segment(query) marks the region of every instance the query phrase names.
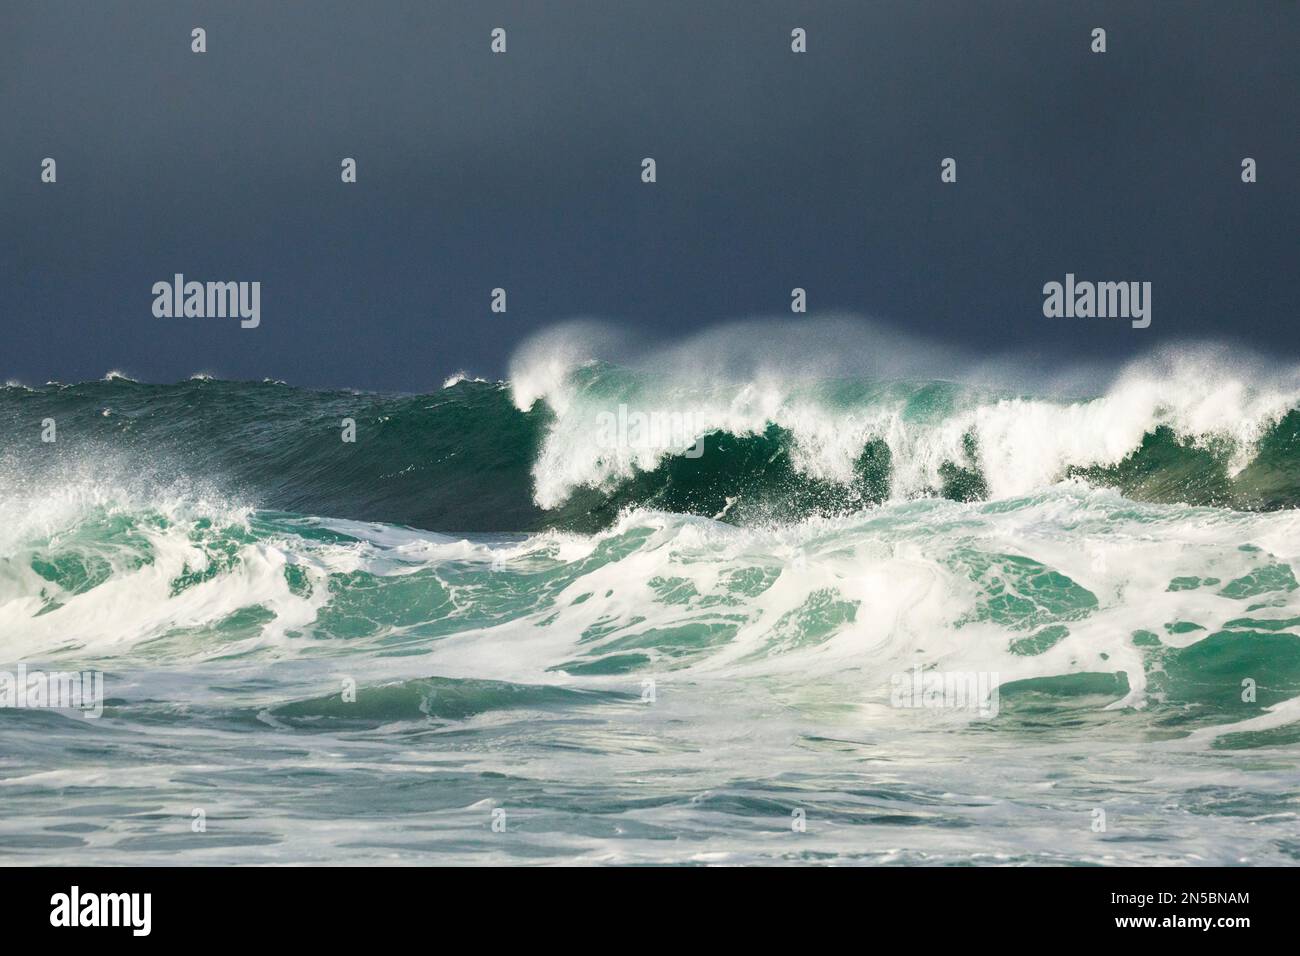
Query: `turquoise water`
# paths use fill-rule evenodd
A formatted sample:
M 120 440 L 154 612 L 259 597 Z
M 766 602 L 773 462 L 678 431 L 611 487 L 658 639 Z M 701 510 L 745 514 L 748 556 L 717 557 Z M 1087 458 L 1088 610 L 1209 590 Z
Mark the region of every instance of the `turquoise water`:
M 1293 863 L 1300 858 L 1300 622 L 1293 406 L 1277 396 L 1161 396 L 1142 407 L 1137 386 L 1088 400 L 1036 399 L 939 383 L 826 382 L 780 392 L 702 386 L 691 392 L 590 364 L 545 388 L 462 381 L 431 395 L 397 397 L 200 380 L 162 387 L 123 381 L 2 390 L 0 461 L 0 668 L 102 669 L 108 698 L 100 719 L 49 709 L 0 708 L 0 858 L 12 863 L 433 862 Z M 698 459 L 680 447 L 594 441 L 594 409 L 660 405 L 691 413 L 709 436 Z M 997 695 L 977 702 L 899 696 L 927 676 L 978 675 Z M 356 444 L 339 440 L 343 417 L 357 422 Z M 55 442 L 39 441 L 44 418 L 58 423 Z

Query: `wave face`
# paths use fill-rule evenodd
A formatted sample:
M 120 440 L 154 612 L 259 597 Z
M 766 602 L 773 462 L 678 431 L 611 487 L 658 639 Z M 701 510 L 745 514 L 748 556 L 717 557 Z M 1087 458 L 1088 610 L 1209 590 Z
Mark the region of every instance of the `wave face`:
M 0 708 L 7 749 L 0 856 L 74 862 L 389 861 L 1219 863 L 1296 861 L 1294 782 L 1300 748 L 1300 527 L 1296 397 L 1278 377 L 1241 381 L 1197 366 L 1129 369 L 1090 398 L 1050 397 L 987 384 L 767 374 L 704 377 L 669 367 L 633 369 L 548 353 L 521 355 L 506 386 L 458 377 L 433 395 L 397 397 L 201 379 L 160 387 L 124 379 L 0 392 L 0 640 L 8 665 L 104 669 L 109 700 L 98 722 L 62 712 Z M 997 695 L 954 704 L 927 679 L 988 678 Z M 204 835 L 189 826 L 196 807 L 210 820 Z M 356 421 L 356 443 L 342 442 L 343 418 Z M 55 420 L 56 441 L 40 442 L 44 419 Z

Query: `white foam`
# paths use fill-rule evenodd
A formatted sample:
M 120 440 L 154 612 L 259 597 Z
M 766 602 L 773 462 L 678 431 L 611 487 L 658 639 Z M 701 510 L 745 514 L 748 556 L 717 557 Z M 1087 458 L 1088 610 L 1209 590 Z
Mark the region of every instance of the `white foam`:
M 443 389 L 448 389 L 463 382 L 484 383 L 488 380 L 475 376 L 471 373 L 463 370 L 459 370 L 446 378 L 442 386 Z
M 1174 577 L 1213 577 L 1227 583 L 1268 564 L 1300 562 L 1300 513 L 1251 513 L 1132 503 L 1116 493 L 1069 484 L 1010 505 L 978 505 L 934 500 L 893 504 L 857 515 L 746 529 L 698 517 L 635 510 L 596 536 L 551 532 L 510 540 L 472 540 L 371 523 L 307 518 L 204 545 L 221 528 L 253 531 L 248 509 L 189 491 L 142 500 L 127 489 L 89 481 L 65 483 L 23 507 L 4 499 L 0 571 L 0 644 L 7 659 L 114 658 L 151 646 L 151 654 L 202 660 L 251 652 L 294 659 L 378 649 L 409 637 L 428 655 L 367 657 L 367 671 L 375 680 L 437 675 L 541 684 L 593 684 L 636 690 L 642 679 L 701 681 L 770 678 L 806 702 L 857 703 L 871 721 L 902 719 L 887 706 L 890 676 L 919 665 L 948 671 L 997 673 L 1001 682 L 1080 672 L 1125 672 L 1131 692 L 1113 706 L 1145 707 L 1148 693 L 1142 650 L 1131 640 L 1135 630 L 1153 631 L 1174 648 L 1194 644 L 1243 615 L 1244 606 L 1217 586 L 1170 591 Z M 1063 620 L 1070 634 L 1043 653 L 1025 656 L 1010 649 L 1041 624 L 995 621 L 976 613 L 990 593 L 963 569 L 961 554 L 1029 557 L 1093 593 L 1097 606 Z M 341 593 L 337 576 L 358 572 L 383 581 L 431 571 L 462 624 L 439 628 L 435 640 L 415 620 L 370 630 L 368 637 L 336 642 L 311 639 L 322 613 Z M 83 593 L 64 592 L 33 569 L 32 561 L 50 553 L 109 564 L 107 578 Z M 571 666 L 631 652 L 647 661 L 627 674 L 585 676 Z M 232 614 L 255 606 L 271 613 L 237 638 L 213 629 Z M 1272 594 L 1271 616 L 1299 616 L 1297 591 Z M 133 517 L 129 535 L 102 533 L 114 517 Z M 297 532 L 321 527 L 349 537 L 344 542 Z M 1195 621 L 1203 630 L 1169 634 L 1165 624 Z M 293 588 L 291 565 L 310 587 Z M 164 649 L 146 642 L 170 635 Z M 203 577 L 178 590 L 176 580 Z M 342 614 L 365 614 L 345 603 Z
M 830 372 L 849 374 L 842 351 L 896 349 L 900 359 L 891 365 L 875 354 L 866 371 L 884 382 L 894 372 L 954 378 L 951 353 L 927 370 L 916 343 L 881 339 L 879 330 L 864 331 L 855 347 L 840 323 L 804 326 L 799 343 L 790 341 L 788 330 L 776 341 L 793 349 L 788 367 L 754 349 L 753 341 L 773 338 L 769 327 L 736 327 L 664 350 L 644 349 L 621 379 L 605 371 L 597 389 L 585 383 L 610 334 L 587 325 L 563 327 L 524 344 L 512 365 L 511 380 L 515 405 L 524 410 L 543 400 L 555 415 L 533 469 L 535 501 L 543 508 L 555 508 L 582 486 L 607 490 L 690 446 L 698 434 L 671 445 L 615 444 L 600 440 L 601 414 L 613 414 L 621 403 L 644 412 L 678 416 L 697 425 L 697 431 L 759 436 L 773 423 L 791 433 L 793 466 L 812 477 L 846 483 L 854 481 L 854 463 L 869 440 L 883 440 L 892 454 L 892 496 L 903 499 L 936 492 L 945 461 L 966 465 L 965 438 L 971 434 L 977 441 L 978 464 L 993 498 L 1021 495 L 1063 480 L 1071 467 L 1115 465 L 1138 448 L 1144 435 L 1164 425 L 1192 443 L 1224 441 L 1232 448 L 1231 469 L 1240 470 L 1251 460 L 1261 435 L 1300 402 L 1300 371 L 1273 368 L 1207 347 L 1162 353 L 1105 376 L 1095 398 L 1081 400 L 1007 391 L 1014 378 L 998 363 L 967 364 L 968 389 L 956 392 L 955 405 L 941 414 L 923 415 L 908 400 L 919 388 L 881 388 L 845 398 L 807 367 L 821 340 Z M 610 353 L 625 360 L 632 353 L 615 347 Z M 1080 373 L 1057 380 L 1080 380 Z M 1046 393 L 1060 385 L 1044 383 Z
M 633 511 L 596 537 L 541 534 L 511 548 L 511 565 L 524 567 L 539 556 L 560 557 L 559 543 L 579 544 L 563 560 L 580 561 L 632 534 L 645 536 L 631 553 L 616 561 L 595 563 L 543 607 L 497 625 L 471 628 L 438 641 L 433 658 L 439 674 L 533 683 L 565 681 L 555 668 L 612 654 L 643 653 L 650 661 L 628 675 L 602 679 L 611 686 L 637 686 L 643 678 L 725 680 L 763 675 L 782 679 L 809 695 L 824 687 L 829 699 L 858 701 L 886 720 L 889 677 L 917 665 L 949 671 L 997 673 L 1001 683 L 1080 672 L 1125 673 L 1130 690 L 1114 707 L 1146 707 L 1148 690 L 1143 650 L 1132 642 L 1134 631 L 1153 631 L 1170 647 L 1196 643 L 1243 614 L 1244 606 L 1217 586 L 1170 591 L 1175 577 L 1213 576 L 1226 583 L 1268 563 L 1300 561 L 1300 516 L 1290 512 L 1258 514 L 1131 503 L 1114 492 L 1067 486 L 1008 509 L 943 501 L 891 505 L 861 515 L 765 528 L 739 528 L 697 517 Z M 1014 653 L 1012 641 L 1029 637 L 1043 624 L 1011 626 L 974 614 L 989 594 L 952 560 L 965 551 L 1031 558 L 1094 594 L 1097 606 L 1061 619 L 1069 635 L 1041 654 Z M 731 626 L 736 633 L 719 645 L 672 649 L 661 635 Z M 818 635 L 807 628 L 821 603 L 854 607 Z M 761 573 L 771 580 L 755 594 L 733 590 L 736 573 Z M 1203 630 L 1169 635 L 1165 624 L 1194 620 Z M 1294 616 L 1298 598 L 1290 591 L 1274 613 Z M 1242 542 L 1256 542 L 1265 552 L 1241 551 Z

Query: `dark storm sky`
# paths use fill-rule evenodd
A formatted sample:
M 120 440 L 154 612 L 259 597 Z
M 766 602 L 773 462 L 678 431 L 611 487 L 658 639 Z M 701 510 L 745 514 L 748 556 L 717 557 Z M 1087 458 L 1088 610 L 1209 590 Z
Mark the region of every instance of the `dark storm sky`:
M 1299 356 L 1300 146 L 1300 6 L 1290 0 L 1142 3 L 650 0 L 479 2 L 5 2 L 0 9 L 0 376 L 31 382 L 96 378 L 112 367 L 149 381 L 172 381 L 204 369 L 228 378 L 280 378 L 298 384 L 425 390 L 458 368 L 500 376 L 516 343 L 541 328 L 577 316 L 600 317 L 672 340 L 725 319 L 786 314 L 792 286 L 807 288 L 811 312 L 846 311 L 973 350 L 1030 350 L 1044 361 L 1117 356 L 1185 339 L 1219 338 L 1281 356 Z M 1153 326 L 1138 332 L 1123 321 L 1044 319 L 1041 286 L 1071 271 L 1081 278 L 1153 282 Z M 261 280 L 262 327 L 242 331 L 235 320 L 154 318 L 151 285 L 178 272 L 199 280 Z M 957 158 L 958 184 L 939 183 L 939 160 Z M 340 183 L 342 157 L 358 159 L 359 183 Z M 489 31 L 507 28 L 508 54 L 489 52 Z M 488 311 L 494 286 L 508 289 L 508 314 Z M 790 53 L 792 27 L 808 30 L 808 54 Z M 58 184 L 38 181 L 44 156 L 58 160 Z M 189 52 L 192 27 L 207 28 L 208 53 Z M 1242 157 L 1258 160 L 1259 183 L 1240 182 Z M 1108 30 L 1108 53 L 1090 53 L 1090 30 Z M 640 182 L 642 157 L 658 160 L 658 183 Z

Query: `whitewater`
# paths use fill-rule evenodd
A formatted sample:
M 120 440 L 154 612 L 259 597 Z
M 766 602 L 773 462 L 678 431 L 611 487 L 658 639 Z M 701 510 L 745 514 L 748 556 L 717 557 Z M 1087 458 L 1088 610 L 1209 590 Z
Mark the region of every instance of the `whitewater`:
M 793 333 L 762 324 L 730 326 L 666 349 L 587 323 L 543 333 L 517 351 L 505 383 L 460 372 L 426 395 L 394 395 L 224 381 L 212 374 L 161 386 L 115 374 L 87 384 L 6 385 L 0 401 L 0 668 L 102 669 L 108 696 L 101 719 L 41 708 L 0 708 L 0 860 L 72 863 L 841 863 L 1288 864 L 1300 860 L 1300 511 L 1300 378 L 1295 370 L 1209 348 L 1156 353 L 1122 367 L 1044 371 L 1021 359 L 981 361 L 834 321 Z M 996 707 L 900 706 L 898 687 L 914 675 L 994 675 Z M 617 407 L 685 416 L 700 433 L 611 441 L 600 421 Z M 343 419 L 356 421 L 356 443 L 340 440 Z

